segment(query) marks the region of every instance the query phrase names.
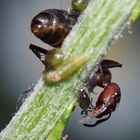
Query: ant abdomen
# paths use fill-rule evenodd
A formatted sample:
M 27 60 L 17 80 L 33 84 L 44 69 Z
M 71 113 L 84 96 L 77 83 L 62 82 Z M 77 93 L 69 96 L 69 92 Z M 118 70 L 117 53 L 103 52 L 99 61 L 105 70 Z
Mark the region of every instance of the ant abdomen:
M 53 47 L 61 47 L 62 44 L 64 39 L 67 35 L 71 29 L 69 18 L 67 12 L 67 11 L 55 9 L 48 9 L 41 12 L 33 18 L 32 22 L 31 23 L 31 29 L 32 33 L 44 42 L 52 46 Z
M 96 101 L 96 105 L 93 111 L 92 112 L 93 116 L 97 117 L 95 118 L 100 118 L 104 116 L 105 115 L 111 114 L 114 110 L 115 111 L 117 105 L 120 101 L 121 97 L 121 91 L 119 86 L 115 83 L 111 83 L 107 85 L 104 90 L 103 90 L 98 98 L 97 103 Z

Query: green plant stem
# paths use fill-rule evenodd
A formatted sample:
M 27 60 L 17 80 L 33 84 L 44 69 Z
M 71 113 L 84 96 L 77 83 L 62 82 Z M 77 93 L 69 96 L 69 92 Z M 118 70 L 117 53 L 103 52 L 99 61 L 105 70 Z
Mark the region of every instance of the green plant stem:
M 130 16 L 130 21 L 131 19 L 134 23 L 135 19 L 136 21 L 137 19 L 140 15 L 140 1 L 138 1 L 136 6 L 134 8 L 131 15 Z
M 10 122 L 5 129 L 1 132 L 0 137 L 1 140 L 37 140 L 45 140 L 43 139 L 52 140 L 58 140 L 61 138 L 61 134 L 76 102 L 77 88 L 82 84 L 81 81 L 85 79 L 88 75 L 88 71 L 95 71 L 95 67 L 101 60 L 111 45 L 112 41 L 114 41 L 126 23 L 132 10 L 137 4 L 140 0 L 91 0 L 87 8 L 83 14 L 79 19 L 78 22 L 65 40 L 62 48 L 64 52 L 65 56 L 65 61 L 68 58 L 72 58 L 76 56 L 81 55 L 85 52 L 91 54 L 91 58 L 86 64 L 86 66 L 82 66 L 77 72 L 70 77 L 64 81 L 59 83 L 53 84 L 47 84 L 42 77 L 35 87 L 34 91 L 32 93 L 26 100 Z

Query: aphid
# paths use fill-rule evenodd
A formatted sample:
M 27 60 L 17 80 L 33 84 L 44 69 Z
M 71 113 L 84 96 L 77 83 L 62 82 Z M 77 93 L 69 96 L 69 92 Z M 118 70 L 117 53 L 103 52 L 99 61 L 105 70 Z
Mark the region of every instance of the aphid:
M 109 69 L 109 68 L 122 67 L 122 64 L 113 60 L 109 60 L 105 59 L 104 60 L 103 59 L 99 65 L 99 68 L 94 75 L 91 76 L 88 80 L 88 85 L 87 83 L 88 90 L 89 92 L 93 92 L 93 89 L 97 86 L 104 88 L 106 84 L 110 83 L 112 78 L 112 75 Z
M 76 11 L 83 12 L 87 6 L 90 0 L 72 0 L 71 6 L 72 4 L 72 9 Z
M 94 124 L 84 124 L 84 126 L 91 127 L 91 126 L 95 126 L 102 122 L 108 120 L 111 115 L 112 112 L 115 111 L 117 105 L 120 101 L 121 97 L 121 93 L 120 88 L 116 83 L 109 83 L 104 89 L 99 96 L 96 103 L 96 106 L 89 110 L 90 114 L 91 117 L 100 118 L 101 118 L 106 115 L 110 115 L 108 117 L 100 120 L 96 120 L 98 121 Z
M 32 19 L 31 26 L 31 30 L 34 35 L 44 42 L 54 47 L 53 50 L 48 50 L 32 44 L 31 43 L 29 47 L 32 51 L 40 60 L 45 66 L 46 67 L 45 72 L 44 71 L 46 81 L 50 83 L 54 83 L 64 79 L 68 77 L 73 73 L 80 67 L 89 59 L 89 54 L 87 57 L 87 54 L 83 54 L 83 56 L 72 58 L 74 59 L 67 60 L 65 60 L 69 62 L 63 62 L 63 52 L 59 49 L 61 46 L 65 38 L 72 28 L 72 27 L 77 21 L 77 19 L 81 13 L 82 12 L 83 12 L 87 5 L 89 1 L 90 0 L 72 0 L 72 8 L 68 11 L 56 9 L 48 9 L 41 12 Z M 53 71 L 57 68 L 59 68 L 55 71 Z M 63 69 L 61 68 L 64 67 Z
M 73 58 L 69 59 L 61 64 L 61 65 L 58 66 L 56 70 L 52 71 L 45 71 L 44 74 L 45 80 L 49 83 L 56 83 L 60 81 L 64 80 L 74 73 L 75 72 L 82 66 L 90 59 L 91 55 L 87 53 L 84 53 L 77 57 L 77 56 Z

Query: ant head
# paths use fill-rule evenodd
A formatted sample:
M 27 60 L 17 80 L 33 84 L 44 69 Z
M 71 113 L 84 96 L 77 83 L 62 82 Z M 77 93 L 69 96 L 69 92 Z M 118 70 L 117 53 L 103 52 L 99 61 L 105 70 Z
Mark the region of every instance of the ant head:
M 73 9 L 80 12 L 83 12 L 87 6 L 89 2 L 89 0 L 72 0 L 72 4 L 71 4 Z
M 107 108 L 105 104 L 103 102 L 102 104 L 96 105 L 92 112 L 92 115 L 97 118 L 99 118 L 103 117 L 106 113 Z

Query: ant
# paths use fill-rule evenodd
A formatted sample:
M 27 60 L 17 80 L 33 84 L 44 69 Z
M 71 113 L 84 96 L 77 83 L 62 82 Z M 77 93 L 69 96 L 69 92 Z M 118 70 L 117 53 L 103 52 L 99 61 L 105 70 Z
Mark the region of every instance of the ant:
M 99 65 L 99 69 L 97 70 L 95 74 L 91 75 L 90 79 L 86 80 L 88 81 L 87 84 L 88 82 L 87 87 L 89 92 L 93 92 L 93 89 L 97 86 L 102 87 L 100 88 L 104 88 L 106 84 L 111 83 L 112 75 L 109 69 L 110 68 L 120 67 L 121 69 L 122 65 L 122 64 L 117 62 L 113 60 L 112 60 L 105 59 L 101 61 Z
M 72 28 L 72 27 L 77 21 L 77 19 L 79 16 L 85 9 L 89 1 L 90 0 L 72 0 L 71 6 L 72 8 L 68 11 L 56 9 L 48 9 L 41 12 L 32 19 L 31 26 L 31 30 L 34 35 L 44 42 L 50 45 L 55 48 L 60 48 L 63 42 L 63 41 Z M 39 52 L 41 51 L 37 49 L 38 53 Z
M 31 22 L 31 29 L 32 33 L 42 41 L 52 46 L 53 48 L 52 50 L 48 50 L 32 44 L 30 44 L 29 49 L 33 50 L 32 51 L 40 60 L 45 66 L 45 69 L 44 76 L 47 82 L 52 83 L 58 82 L 66 78 L 73 73 L 89 59 L 89 54 L 84 54 L 78 58 L 76 57 L 73 59 L 68 60 L 68 62 L 64 62 L 63 57 L 64 59 L 64 54 L 60 48 L 64 40 L 72 28 L 76 23 L 79 16 L 85 9 L 87 6 L 89 2 L 89 0 L 72 0 L 71 5 L 71 9 L 67 11 L 63 10 L 55 9 L 48 9 L 41 12 L 34 17 Z M 54 71 L 61 65 L 65 68 L 64 69 L 60 68 L 59 72 Z M 69 69 L 72 68 L 72 70 Z
M 109 68 L 122 67 L 122 64 L 119 63 L 113 60 L 108 60 L 104 59 L 106 60 L 102 60 L 99 67 L 100 67 L 95 74 L 91 76 L 91 77 L 88 81 L 87 85 L 81 87 L 78 91 L 79 95 L 78 99 L 78 103 L 81 109 L 82 109 L 81 114 L 84 118 L 85 117 L 89 114 L 87 113 L 90 112 L 90 116 L 93 117 L 97 118 L 101 118 L 106 115 L 110 115 L 106 118 L 104 118 L 96 121 L 95 124 L 84 124 L 84 126 L 91 126 L 93 127 L 109 119 L 111 115 L 112 112 L 115 111 L 116 107 L 116 105 L 120 102 L 121 94 L 119 86 L 115 83 L 111 83 L 111 80 L 112 76 L 110 70 L 109 72 Z M 98 86 L 105 89 L 101 92 L 97 100 L 95 108 L 92 104 L 92 100 L 93 100 L 89 95 L 93 90 L 96 86 Z
M 107 117 L 96 121 L 94 124 L 82 124 L 85 126 L 90 127 L 94 127 L 103 122 L 109 119 L 111 115 L 112 112 L 115 111 L 117 105 L 120 101 L 121 97 L 121 92 L 119 86 L 115 83 L 109 83 L 100 94 L 97 100 L 96 105 L 96 106 L 91 109 L 87 110 L 91 113 L 90 116 L 93 117 L 98 118 L 102 118 L 103 116 L 108 115 Z

